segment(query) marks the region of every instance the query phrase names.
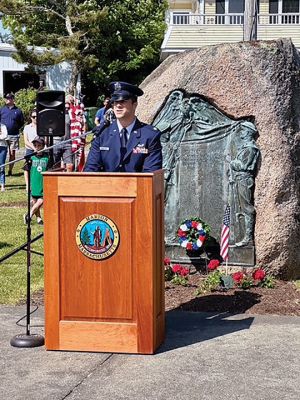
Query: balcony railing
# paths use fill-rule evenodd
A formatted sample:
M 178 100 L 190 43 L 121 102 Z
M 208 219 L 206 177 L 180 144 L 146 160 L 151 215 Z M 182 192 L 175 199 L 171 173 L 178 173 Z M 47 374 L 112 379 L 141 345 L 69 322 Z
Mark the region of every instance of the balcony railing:
M 244 14 L 199 14 L 185 13 L 169 12 L 167 16 L 167 23 L 170 25 L 205 25 L 209 24 L 222 25 L 243 25 L 244 21 Z M 300 23 L 300 13 L 294 13 L 292 14 L 258 14 L 258 25 L 263 25 L 267 24 L 276 25 L 296 25 Z

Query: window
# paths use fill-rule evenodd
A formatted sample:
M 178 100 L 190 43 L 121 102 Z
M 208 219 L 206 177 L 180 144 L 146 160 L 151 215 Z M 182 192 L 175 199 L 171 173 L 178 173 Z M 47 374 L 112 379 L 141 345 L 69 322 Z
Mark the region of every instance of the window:
M 225 14 L 225 0 L 216 0 L 216 14 Z
M 229 0 L 229 4 L 228 13 L 234 13 L 232 14 L 243 13 L 244 11 L 244 1 L 242 0 Z
M 244 0 L 216 0 L 216 14 L 243 14 L 244 12 Z M 219 16 L 216 17 L 216 23 L 219 24 L 225 24 L 223 23 L 232 24 L 243 24 L 243 16 L 236 15 L 232 15 L 227 17 Z
M 299 0 L 282 0 L 282 12 L 285 13 L 299 13 Z
M 269 13 L 272 14 L 277 14 L 278 12 L 278 0 L 269 0 Z

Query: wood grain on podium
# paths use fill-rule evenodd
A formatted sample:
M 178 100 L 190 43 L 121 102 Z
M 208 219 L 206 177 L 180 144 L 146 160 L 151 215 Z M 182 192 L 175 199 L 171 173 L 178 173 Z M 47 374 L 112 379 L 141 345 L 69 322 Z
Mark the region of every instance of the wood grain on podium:
M 164 279 L 163 260 L 164 252 L 163 229 L 163 172 L 159 171 L 152 174 L 83 174 L 45 173 L 45 286 L 46 342 L 46 348 L 52 350 L 68 350 L 122 352 L 152 354 L 164 339 Z M 93 214 L 105 215 L 115 223 L 120 233 L 120 242 L 117 251 L 110 257 L 101 261 L 88 258 L 80 252 L 76 243 L 75 234 L 80 221 Z

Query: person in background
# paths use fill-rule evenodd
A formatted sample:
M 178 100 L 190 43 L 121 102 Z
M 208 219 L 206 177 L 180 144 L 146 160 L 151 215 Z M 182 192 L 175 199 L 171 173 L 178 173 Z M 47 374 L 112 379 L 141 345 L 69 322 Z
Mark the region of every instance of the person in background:
M 33 140 L 36 138 L 37 134 L 37 113 L 36 109 L 31 110 L 30 118 L 31 122 L 29 124 L 25 125 L 23 133 L 24 135 L 25 152 L 25 156 L 28 156 L 32 154 L 36 150 L 33 144 Z M 28 191 L 28 172 L 27 168 L 24 168 L 24 175 L 26 187 L 26 191 Z
M 86 139 L 83 137 L 79 137 L 87 131 L 87 124 L 86 119 L 84 113 L 84 107 L 83 103 L 78 104 L 73 97 L 69 95 L 66 99 L 66 101 L 70 100 L 70 137 L 72 140 L 72 152 L 74 157 L 73 162 L 74 160 L 75 171 L 82 171 L 84 165 L 85 159 L 84 146 L 85 148 Z
M 101 108 L 97 111 L 94 122 L 96 126 L 100 125 L 105 119 L 105 115 L 108 110 L 111 109 L 110 97 L 105 97 L 103 104 L 105 106 Z
M 41 137 L 37 136 L 32 142 L 38 154 L 32 156 L 31 158 L 32 162 L 30 170 L 30 182 L 32 201 L 32 206 L 30 212 L 30 216 L 24 213 L 24 223 L 27 224 L 28 218 L 32 219 L 33 215 L 36 215 L 38 224 L 43 225 L 43 220 L 42 220 L 40 211 L 43 204 L 43 178 L 42 173 L 48 169 L 49 158 L 47 154 L 42 151 L 45 146 L 45 140 Z
M 7 133 L 7 129 L 5 125 L 1 124 L 0 127 L 0 166 L 4 164 L 5 164 L 8 148 L 7 139 L 8 135 Z M 4 167 L 0 167 L 0 178 L 1 192 L 5 191 L 5 167 L 3 166 Z
M 54 137 L 53 145 L 57 145 L 53 150 L 54 162 L 55 166 L 59 166 L 60 167 L 68 172 L 73 172 L 73 166 L 74 162 L 73 160 L 74 156 L 72 153 L 72 146 L 71 141 L 61 144 L 59 143 L 70 139 L 70 125 L 71 121 L 70 112 L 70 103 L 66 101 L 65 104 L 65 135 L 61 137 Z
M 8 93 L 5 97 L 5 106 L 0 109 L 0 123 L 5 125 L 7 129 L 8 135 L 9 162 L 15 161 L 15 154 L 19 147 L 20 130 L 24 124 L 24 117 L 22 111 L 15 105 L 14 96 L 12 93 Z M 8 174 L 10 177 L 12 174 L 14 163 L 9 165 Z

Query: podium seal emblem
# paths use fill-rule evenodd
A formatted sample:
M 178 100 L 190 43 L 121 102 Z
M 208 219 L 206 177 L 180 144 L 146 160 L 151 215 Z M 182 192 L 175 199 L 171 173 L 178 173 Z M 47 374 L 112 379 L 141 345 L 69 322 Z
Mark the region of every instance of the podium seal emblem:
M 93 214 L 83 219 L 79 224 L 76 230 L 76 241 L 78 249 L 87 257 L 97 260 L 103 260 L 113 255 L 118 248 L 120 237 L 118 228 L 112 220 L 103 215 L 97 214 Z

